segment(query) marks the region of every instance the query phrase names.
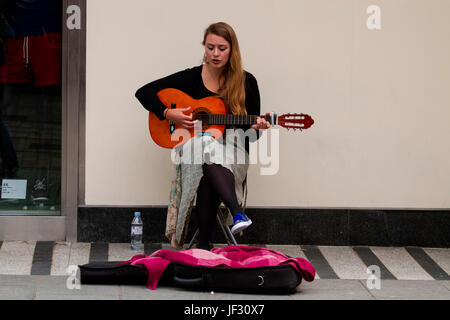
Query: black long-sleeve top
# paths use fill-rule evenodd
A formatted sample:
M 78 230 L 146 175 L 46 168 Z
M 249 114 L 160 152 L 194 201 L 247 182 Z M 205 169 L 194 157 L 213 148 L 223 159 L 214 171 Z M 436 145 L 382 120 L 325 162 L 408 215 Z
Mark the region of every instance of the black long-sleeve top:
M 187 69 L 149 83 L 138 89 L 135 95 L 145 109 L 155 114 L 159 119 L 164 120 L 163 112 L 167 107 L 157 98 L 157 93 L 162 90 L 168 88 L 174 88 L 184 92 L 195 99 L 201 99 L 210 96 L 217 96 L 217 94 L 208 90 L 205 86 L 201 75 L 202 71 L 202 65 Z M 246 96 L 245 103 L 246 110 L 249 115 L 260 115 L 260 94 L 256 78 L 250 72 L 245 72 L 246 77 L 245 84 L 245 92 Z M 243 129 L 245 131 L 251 127 L 250 126 L 235 126 Z M 246 141 L 246 148 L 248 152 L 248 144 Z M 258 131 L 256 136 L 259 138 Z
M 217 94 L 208 90 L 204 85 L 201 74 L 202 70 L 202 66 L 198 66 L 184 70 L 155 81 L 149 83 L 137 90 L 135 96 L 147 110 L 154 113 L 159 119 L 164 120 L 163 112 L 166 108 L 158 98 L 157 93 L 162 90 L 168 88 L 172 88 L 179 89 L 195 99 L 201 99 L 210 96 L 217 96 Z M 245 89 L 246 97 L 245 104 L 248 115 L 260 115 L 260 96 L 257 82 L 254 76 L 250 73 L 246 72 Z

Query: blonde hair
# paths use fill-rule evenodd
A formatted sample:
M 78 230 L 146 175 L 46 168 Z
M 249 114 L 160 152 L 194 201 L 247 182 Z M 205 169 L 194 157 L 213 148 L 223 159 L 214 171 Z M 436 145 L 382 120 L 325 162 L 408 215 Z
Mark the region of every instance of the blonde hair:
M 224 75 L 225 79 L 223 88 L 220 89 L 219 94 L 226 102 L 229 106 L 232 114 L 247 114 L 245 106 L 245 73 L 242 66 L 242 61 L 238 41 L 235 33 L 231 26 L 224 22 L 219 22 L 210 25 L 205 31 L 203 41 L 203 45 L 205 45 L 206 39 L 209 34 L 214 34 L 222 37 L 230 43 L 231 51 L 229 60 L 224 70 Z

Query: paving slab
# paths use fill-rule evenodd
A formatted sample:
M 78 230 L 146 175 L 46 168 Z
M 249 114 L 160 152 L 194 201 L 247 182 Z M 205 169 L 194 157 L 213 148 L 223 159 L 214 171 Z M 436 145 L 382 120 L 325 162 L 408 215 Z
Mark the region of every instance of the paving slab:
M 329 279 L 319 279 L 312 282 L 303 282 L 301 286 L 297 288 L 297 293 L 291 296 L 295 300 L 370 300 L 374 299 L 373 297 L 361 282 L 360 280 L 351 280 Z
M 406 250 L 405 248 L 397 247 L 370 247 L 374 253 L 390 271 L 398 280 L 434 280 L 413 258 Z
M 268 244 L 266 247 L 273 250 L 280 252 L 288 256 L 293 257 L 300 257 L 305 259 L 309 261 L 302 249 L 301 246 L 297 245 L 278 245 Z M 317 272 L 316 271 L 315 279 L 320 279 L 320 278 Z
M 212 291 L 210 292 L 205 292 L 205 299 L 208 300 L 244 300 L 242 301 L 249 300 L 293 300 L 292 295 L 284 294 L 286 295 L 281 295 L 259 294 L 234 293 L 220 292 Z
M 144 286 L 120 285 L 120 291 L 121 299 L 124 300 L 204 300 L 206 297 L 205 293 L 198 291 L 191 291 L 183 289 L 172 287 L 159 286 L 156 290 L 151 290 Z
M 356 246 L 352 248 L 354 252 L 355 252 L 368 268 L 373 269 L 374 265 L 380 269 L 380 278 L 383 279 L 391 279 L 395 280 L 396 278 L 395 277 L 387 268 L 376 255 L 372 252 L 370 248 L 366 246 Z
M 56 242 L 53 249 L 53 253 L 51 269 L 51 275 L 58 276 L 62 276 L 67 274 L 67 269 L 69 265 L 69 259 L 70 255 L 71 243 L 65 242 Z
M 339 279 L 338 275 L 335 272 L 332 267 L 322 253 L 318 246 L 312 245 L 303 245 L 302 249 L 309 262 L 314 266 L 316 273 L 316 280 L 319 276 L 321 279 Z
M 417 247 L 405 247 L 406 250 L 433 279 L 438 280 L 450 280 L 450 276 L 421 248 Z
M 119 300 L 119 285 L 81 285 L 79 290 L 75 288 L 71 289 L 67 284 L 69 276 L 33 276 L 36 281 L 36 285 L 35 300 Z
M 9 275 L 30 275 L 33 259 L 33 255 L 36 241 L 5 241 L 2 246 L 0 252 L 0 274 Z
M 374 300 L 450 300 L 450 281 L 396 280 L 382 280 L 380 289 L 369 290 L 364 280 L 319 279 L 312 282 L 303 282 L 293 295 L 264 295 L 233 293 L 191 291 L 179 288 L 161 286 L 154 290 L 150 290 L 144 286 L 92 285 L 82 284 L 80 290 L 68 288 L 68 276 L 33 276 L 11 275 L 0 275 L 0 300 L 181 300 L 208 301 L 249 300 L 258 301 L 277 300 L 281 301 L 304 300 Z
M 83 265 L 89 263 L 90 251 L 90 247 L 91 247 L 90 243 L 72 243 L 71 246 L 70 250 L 69 265 Z
M 441 284 L 450 291 L 450 281 L 442 281 Z
M 18 275 L 0 275 L 0 300 L 31 300 L 34 298 L 35 288 L 35 283 L 34 279 L 30 276 Z
M 450 249 L 448 248 L 424 248 L 424 251 L 442 268 L 446 273 L 450 275 Z
M 54 242 L 52 241 L 37 241 L 36 245 L 35 245 L 32 263 L 31 271 L 31 275 L 50 275 L 51 271 L 52 257 L 53 256 Z
M 374 289 L 369 292 L 378 300 L 450 300 L 450 290 L 443 283 L 446 281 L 435 281 L 413 280 L 382 280 L 381 283 L 380 289 Z
M 96 243 L 91 243 L 90 250 L 89 258 L 89 262 L 99 262 L 108 261 L 108 253 L 109 243 L 103 242 L 94 242 Z
M 352 249 L 351 247 L 346 246 L 319 246 L 319 248 L 322 253 L 327 261 L 332 265 L 334 270 L 340 279 L 366 279 L 370 276 L 367 272 L 367 267 Z
M 299 245 L 277 245 L 269 244 L 265 246 L 267 247 L 266 248 L 274 250 L 282 253 L 290 257 L 299 257 L 307 259 L 301 248 Z
M 129 260 L 134 256 L 138 254 L 144 254 L 144 251 L 136 251 L 132 250 L 129 243 L 110 243 L 109 246 L 108 261 L 125 261 Z

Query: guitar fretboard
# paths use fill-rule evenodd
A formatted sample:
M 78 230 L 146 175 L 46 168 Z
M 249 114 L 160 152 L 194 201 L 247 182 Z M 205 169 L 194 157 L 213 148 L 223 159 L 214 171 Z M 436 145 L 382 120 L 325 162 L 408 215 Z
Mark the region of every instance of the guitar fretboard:
M 196 119 L 207 123 L 210 125 L 252 125 L 257 123 L 257 117 L 259 116 L 253 115 L 242 115 L 220 114 L 199 114 Z

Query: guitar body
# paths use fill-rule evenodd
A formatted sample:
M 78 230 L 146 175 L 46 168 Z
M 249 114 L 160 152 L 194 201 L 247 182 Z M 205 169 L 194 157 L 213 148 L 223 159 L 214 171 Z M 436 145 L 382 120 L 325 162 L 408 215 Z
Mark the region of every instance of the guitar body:
M 288 129 L 300 130 L 301 131 L 309 128 L 314 124 L 314 120 L 307 114 L 289 113 L 290 114 L 277 115 L 272 112 L 262 116 L 254 115 L 233 115 L 226 111 L 230 111 L 225 104 L 220 98 L 211 96 L 200 99 L 195 99 L 178 89 L 168 88 L 157 93 L 159 100 L 168 108 L 182 109 L 191 108 L 189 111 L 185 111 L 184 114 L 191 115 L 193 120 L 197 120 L 202 123 L 202 128 L 193 128 L 189 130 L 180 127 L 167 119 L 161 120 L 151 112 L 149 114 L 149 125 L 150 135 L 157 145 L 166 148 L 173 148 L 186 142 L 192 138 L 196 133 L 209 133 L 213 138 L 218 139 L 223 135 L 226 125 L 235 126 L 252 125 L 257 123 L 257 117 L 263 118 L 272 125 L 278 125 Z
M 217 97 L 207 97 L 200 99 L 195 99 L 180 90 L 169 88 L 160 91 L 156 94 L 160 100 L 166 107 L 171 108 L 172 104 L 176 103 L 176 109 L 184 109 L 190 107 L 192 108 L 184 114 L 189 115 L 193 114 L 193 119 L 196 119 L 197 115 L 203 113 L 222 114 L 226 114 L 226 107 L 223 101 Z M 171 125 L 167 119 L 161 120 L 154 114 L 150 111 L 149 116 L 149 128 L 151 136 L 157 145 L 166 148 L 173 148 L 179 144 L 188 141 L 187 137 L 183 137 L 176 134 L 172 136 L 171 129 Z M 225 125 L 204 125 L 201 131 L 211 133 L 214 138 L 217 139 L 221 137 L 225 129 Z M 189 134 L 190 138 L 194 137 L 194 129 L 183 129 L 179 134 Z M 175 130 L 180 129 L 179 125 L 174 125 Z M 175 138 L 175 142 L 171 139 Z

